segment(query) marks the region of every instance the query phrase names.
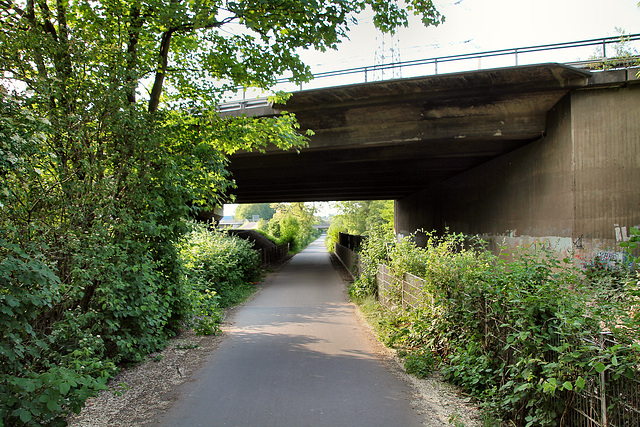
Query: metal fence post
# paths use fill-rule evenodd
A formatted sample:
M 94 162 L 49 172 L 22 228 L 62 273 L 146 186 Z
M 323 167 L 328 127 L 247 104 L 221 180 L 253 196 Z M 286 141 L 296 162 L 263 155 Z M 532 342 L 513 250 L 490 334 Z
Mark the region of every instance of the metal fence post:
M 601 398 L 601 418 L 602 422 L 601 427 L 608 427 L 607 414 L 606 393 L 605 370 L 600 375 Z

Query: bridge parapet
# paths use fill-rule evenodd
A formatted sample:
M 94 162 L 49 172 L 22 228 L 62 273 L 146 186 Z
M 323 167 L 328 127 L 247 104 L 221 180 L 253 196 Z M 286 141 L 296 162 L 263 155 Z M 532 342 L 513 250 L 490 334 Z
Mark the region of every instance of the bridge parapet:
M 606 37 L 542 45 L 520 47 L 427 58 L 391 63 L 346 68 L 338 70 L 314 71 L 314 79 L 304 85 L 291 83 L 289 77 L 284 77 L 277 80 L 274 91 L 292 92 L 315 88 L 325 88 L 347 83 L 355 84 L 386 80 L 391 80 L 384 78 L 385 73 L 391 76 L 401 74 L 405 77 L 410 77 L 447 74 L 526 65 L 533 65 L 554 62 L 577 68 L 592 70 L 599 69 L 626 68 L 633 64 L 637 64 L 638 56 L 631 55 L 623 57 L 611 56 L 612 51 L 619 56 L 619 47 L 621 43 L 629 52 L 640 51 L 640 33 L 620 36 Z M 238 88 L 238 98 L 245 98 L 246 89 Z M 583 61 L 577 58 L 590 58 Z

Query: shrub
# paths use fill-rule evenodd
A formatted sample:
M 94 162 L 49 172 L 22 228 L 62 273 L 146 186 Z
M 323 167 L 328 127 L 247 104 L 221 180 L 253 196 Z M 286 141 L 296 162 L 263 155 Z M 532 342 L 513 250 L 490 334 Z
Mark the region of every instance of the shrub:
M 378 265 L 383 262 L 388 258 L 388 248 L 394 240 L 393 232 L 384 227 L 379 227 L 371 230 L 370 234 L 363 242 L 359 254 L 362 267 L 362 271 L 360 275 L 351 286 L 349 292 L 351 297 L 355 299 L 361 299 L 371 295 L 377 296 L 378 292 L 376 278 Z
M 276 239 L 278 244 L 290 244 L 290 252 L 295 253 L 299 252 L 320 236 L 321 231 L 312 226 L 318 220 L 314 217 L 315 212 L 313 208 L 303 203 L 294 203 L 290 204 L 278 204 L 276 213 L 268 223 L 267 232 Z
M 599 271 L 596 276 L 585 276 L 568 262 L 558 260 L 555 254 L 544 250 L 534 253 L 524 250 L 513 254 L 509 262 L 488 252 L 479 242 L 459 235 L 448 234 L 439 237 L 426 233 L 426 247 L 416 247 L 413 238 L 403 239 L 390 250 L 388 262 L 399 277 L 408 271 L 425 279 L 420 301 L 415 308 L 385 309 L 379 321 L 383 341 L 405 354 L 406 370 L 426 374 L 432 360 L 442 360 L 441 368 L 446 378 L 481 400 L 484 408 L 494 417 L 517 426 L 556 426 L 573 397 L 606 370 L 612 378 L 635 375 L 640 361 L 639 327 L 640 283 L 631 271 Z M 616 344 L 605 348 L 601 344 L 602 333 L 607 333 Z M 383 250 L 379 242 L 377 249 L 370 248 L 369 253 Z M 367 272 L 359 280 L 372 280 Z
M 419 350 L 403 354 L 405 369 L 407 373 L 422 379 L 431 375 L 435 365 L 435 359 L 431 351 L 427 350 Z
M 335 246 L 339 241 L 339 233 L 345 229 L 343 218 L 335 215 L 332 219 L 325 238 L 325 246 L 329 252 L 335 252 Z
M 71 410 L 78 413 L 87 398 L 106 388 L 106 382 L 115 370 L 114 363 L 103 358 L 104 346 L 100 337 L 84 333 L 68 342 L 64 337 L 64 322 L 51 323 L 46 313 L 62 300 L 62 285 L 59 278 L 40 256 L 31 254 L 4 239 L 4 233 L 0 231 L 0 244 L 3 254 L 0 265 L 0 355 L 0 425 L 42 425 L 64 425 L 64 418 Z M 51 332 L 48 336 L 43 333 L 47 331 Z M 64 348 L 71 343 L 72 348 Z
M 184 278 L 187 290 L 193 294 L 191 301 L 196 300 L 195 311 L 203 310 L 205 306 L 225 308 L 240 302 L 255 289 L 253 283 L 261 276 L 259 253 L 252 249 L 251 244 L 241 238 L 210 229 L 203 225 L 194 225 L 192 231 L 188 233 L 180 247 L 180 254 L 184 269 Z

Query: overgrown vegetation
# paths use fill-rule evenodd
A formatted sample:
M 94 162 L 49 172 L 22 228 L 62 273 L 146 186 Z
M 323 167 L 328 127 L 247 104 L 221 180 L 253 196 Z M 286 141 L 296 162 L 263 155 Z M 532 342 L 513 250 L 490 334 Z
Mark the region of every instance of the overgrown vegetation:
M 590 68 L 598 70 L 606 70 L 622 68 L 628 68 L 640 65 L 640 53 L 631 45 L 629 37 L 624 30 L 620 28 L 615 28 L 620 36 L 620 40 L 612 46 L 613 52 L 604 50 L 606 46 L 596 52 L 589 57 L 589 60 L 599 61 L 589 65 Z M 640 3 L 637 5 L 640 7 Z
M 261 203 L 257 204 L 241 204 L 237 206 L 236 210 L 234 215 L 236 220 L 242 220 L 246 219 L 249 220 L 253 218 L 253 216 L 258 216 L 261 220 L 268 221 L 272 218 L 275 213 L 275 209 L 268 203 Z
M 325 245 L 330 252 L 334 251 L 335 245 L 338 241 L 338 236 L 340 232 L 355 235 L 367 236 L 372 233 L 375 233 L 382 229 L 389 231 L 393 230 L 394 204 L 393 200 L 375 200 L 371 201 L 350 201 L 336 202 L 333 206 L 339 213 L 332 217 L 325 241 Z
M 483 242 L 452 233 L 441 237 L 427 233 L 427 245 L 423 248 L 416 247 L 411 238 L 406 238 L 394 245 L 388 245 L 388 235 L 373 235 L 365 245 L 362 254 L 366 265 L 375 265 L 383 259 L 399 277 L 409 272 L 424 279 L 425 283 L 414 306 L 403 306 L 397 287 L 386 295 L 392 302 L 390 307 L 377 306 L 377 322 L 382 340 L 388 345 L 397 348 L 405 359 L 406 369 L 424 377 L 437 364 L 447 379 L 478 399 L 490 418 L 518 426 L 556 426 L 566 422 L 568 406 L 576 394 L 598 381 L 604 371 L 611 380 L 636 376 L 640 361 L 640 276 L 621 265 L 595 275 L 584 274 L 567 261 L 558 260 L 553 253 L 522 251 L 509 256 L 496 256 L 484 249 Z M 375 292 L 371 267 L 354 284 L 350 293 L 359 298 Z M 633 229 L 629 247 L 637 244 L 639 230 Z
M 193 228 L 180 245 L 180 256 L 184 271 L 184 286 L 191 304 L 189 319 L 198 334 L 214 334 L 218 332 L 221 319 L 220 309 L 241 303 L 255 290 L 255 284 L 261 274 L 259 255 L 247 241 L 234 236 L 230 236 L 202 225 L 193 225 Z
M 223 296 L 200 281 L 198 292 L 186 285 L 177 244 L 189 230 L 184 220 L 196 211 L 226 202 L 234 183 L 226 170 L 227 156 L 239 150 L 263 150 L 268 146 L 297 150 L 307 144 L 293 116 L 220 118 L 216 108 L 226 91 L 241 86 L 267 90 L 284 73 L 297 83 L 311 79 L 310 71 L 295 52 L 299 48 L 334 49 L 347 31 L 352 18 L 367 5 L 373 6 L 376 26 L 388 32 L 407 23 L 407 10 L 422 15 L 425 25 L 438 24 L 442 19 L 430 1 L 411 0 L 407 9 L 381 0 L 331 1 L 220 1 L 200 2 L 158 1 L 35 1 L 7 0 L 0 9 L 0 251 L 0 425 L 62 425 L 67 412 L 80 410 L 87 397 L 102 389 L 118 365 L 140 362 L 148 353 L 160 350 L 194 313 L 194 299 L 200 315 L 214 309 Z M 203 333 L 214 328 L 214 322 L 201 325 Z M 218 259 L 203 249 L 202 256 Z
M 321 231 L 312 226 L 318 222 L 313 206 L 302 203 L 282 203 L 280 204 L 272 204 L 275 213 L 269 221 L 259 222 L 260 227 L 259 231 L 272 238 L 273 241 L 278 244 L 289 244 L 290 249 L 290 253 L 297 253 L 303 249 L 320 236 Z
M 138 362 L 148 353 L 161 349 L 166 339 L 183 325 L 177 319 L 184 319 L 199 334 L 216 334 L 221 317 L 221 308 L 240 302 L 253 291 L 260 272 L 258 255 L 246 241 L 209 230 L 203 226 L 194 226 L 181 245 L 175 268 L 183 272 L 170 290 L 158 287 L 132 288 L 121 282 L 108 291 L 102 290 L 96 299 L 100 305 L 83 312 L 81 308 L 69 309 L 56 319 L 54 314 L 70 302 L 64 298 L 72 292 L 45 262 L 44 257 L 30 254 L 4 238 L 5 231 L 0 239 L 6 255 L 0 263 L 0 282 L 3 288 L 0 321 L 3 331 L 0 349 L 2 358 L 0 392 L 0 425 L 31 424 L 64 424 L 62 416 L 70 411 L 79 411 L 87 398 L 106 387 L 107 380 L 117 371 L 117 365 Z M 139 269 L 140 281 L 152 272 Z M 171 315 L 179 316 L 168 330 Z M 145 289 L 152 294 L 143 294 Z

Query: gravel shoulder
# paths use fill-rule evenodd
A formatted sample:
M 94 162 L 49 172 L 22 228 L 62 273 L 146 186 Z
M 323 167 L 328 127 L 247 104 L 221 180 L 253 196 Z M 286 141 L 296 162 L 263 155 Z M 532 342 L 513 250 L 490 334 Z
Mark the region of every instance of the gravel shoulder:
M 148 355 L 146 362 L 123 371 L 109 382 L 112 390 L 103 391 L 97 396 L 88 400 L 85 407 L 80 414 L 71 416 L 67 420 L 70 427 L 150 426 L 154 424 L 158 414 L 168 409 L 177 398 L 175 391 L 178 386 L 188 381 L 193 373 L 206 363 L 208 357 L 224 339 L 226 330 L 233 320 L 234 308 L 225 312 L 225 318 L 221 326 L 222 334 L 217 336 L 199 336 L 190 331 L 185 331 L 170 341 L 164 351 Z M 481 426 L 478 409 L 468 398 L 462 397 L 456 388 L 442 381 L 437 374 L 425 379 L 419 379 L 405 373 L 401 362 L 392 351 L 381 344 L 367 321 L 360 314 L 359 321 L 366 330 L 377 354 L 390 371 L 402 378 L 414 391 L 412 404 L 425 414 L 426 426 Z M 339 262 L 333 262 L 346 284 L 350 277 Z M 113 390 L 118 390 L 121 383 L 126 384 L 127 389 L 116 395 Z

